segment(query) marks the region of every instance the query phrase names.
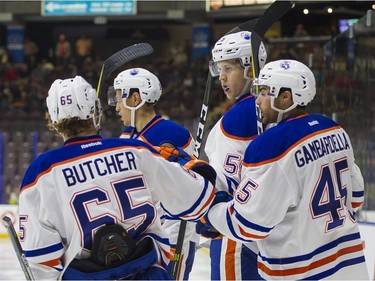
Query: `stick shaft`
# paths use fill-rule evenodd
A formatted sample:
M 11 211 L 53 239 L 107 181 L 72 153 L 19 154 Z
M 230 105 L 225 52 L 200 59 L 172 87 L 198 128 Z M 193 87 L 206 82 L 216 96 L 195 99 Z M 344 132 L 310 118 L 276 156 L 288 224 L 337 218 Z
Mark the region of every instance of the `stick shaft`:
M 17 257 L 18 259 L 25 276 L 26 280 L 34 280 L 34 278 L 32 274 L 31 269 L 24 254 L 20 243 L 12 222 L 10 218 L 6 216 L 5 215 L 2 219 L 2 220 L 6 228 L 10 238 Z
M 252 64 L 254 77 L 259 74 L 259 69 L 258 52 L 260 45 L 261 39 L 264 35 L 266 31 L 294 5 L 292 1 L 286 1 L 276 0 L 264 13 L 259 19 L 254 19 L 241 24 L 227 33 L 228 34 L 247 30 L 255 33 L 252 37 L 252 49 L 253 57 Z M 207 118 L 210 97 L 212 89 L 212 82 L 213 78 L 209 70 L 208 73 L 202 107 L 200 114 L 194 150 L 194 156 L 199 157 L 204 133 L 204 129 Z M 182 220 L 180 224 L 179 232 L 171 272 L 172 278 L 176 278 L 180 261 L 186 226 L 187 222 Z M 257 107 L 257 122 L 258 134 L 262 133 L 263 129 L 260 107 Z

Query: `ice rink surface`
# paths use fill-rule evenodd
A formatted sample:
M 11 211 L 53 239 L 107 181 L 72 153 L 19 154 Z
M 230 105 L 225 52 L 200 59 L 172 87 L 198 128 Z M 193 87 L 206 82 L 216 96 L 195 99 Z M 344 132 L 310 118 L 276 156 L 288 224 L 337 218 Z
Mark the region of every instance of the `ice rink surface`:
M 25 280 L 25 278 L 15 253 L 12 245 L 10 239 L 6 238 L 0 238 L 0 280 Z M 189 280 L 210 280 L 209 255 L 208 249 L 202 248 L 197 251 L 193 268 Z

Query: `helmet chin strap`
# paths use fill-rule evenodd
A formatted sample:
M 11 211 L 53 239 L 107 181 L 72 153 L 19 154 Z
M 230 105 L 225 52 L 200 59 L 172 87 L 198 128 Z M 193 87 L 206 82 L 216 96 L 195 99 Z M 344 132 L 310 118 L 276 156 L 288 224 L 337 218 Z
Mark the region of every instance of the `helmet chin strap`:
M 100 100 L 97 100 L 95 103 L 93 118 L 93 123 L 96 130 L 98 133 L 101 129 L 101 125 L 102 109 L 101 105 Z
M 249 67 L 245 67 L 244 72 L 244 77 L 246 80 L 246 81 L 240 93 L 236 98 L 237 99 L 243 95 L 244 94 L 248 92 L 248 90 L 247 90 L 249 86 L 253 79 L 247 75 L 247 74 Z
M 290 107 L 284 110 L 280 109 L 275 107 L 274 103 L 275 97 L 271 97 L 270 100 L 271 108 L 279 113 L 278 114 L 278 115 L 276 123 L 278 124 L 282 119 L 284 114 L 290 111 L 295 108 L 298 104 L 297 103 L 293 103 Z
M 136 110 L 143 106 L 145 104 L 145 100 L 142 100 L 141 103 L 140 103 L 135 107 L 130 106 L 126 104 L 127 97 L 123 99 L 123 104 L 126 108 L 130 109 L 131 113 L 131 127 L 135 127 L 135 114 Z

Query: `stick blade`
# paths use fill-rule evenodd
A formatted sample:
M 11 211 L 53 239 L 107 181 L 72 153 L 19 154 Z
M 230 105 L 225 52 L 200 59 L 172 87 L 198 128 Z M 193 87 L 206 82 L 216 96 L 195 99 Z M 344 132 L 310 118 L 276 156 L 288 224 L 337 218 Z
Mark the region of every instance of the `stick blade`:
M 277 21 L 283 16 L 292 8 L 294 7 L 295 3 L 294 1 L 277 0 L 271 4 L 257 22 L 254 27 L 254 31 L 261 37 L 263 37 L 267 31 L 271 26 L 271 25 Z
M 97 96 L 99 96 L 103 89 L 103 81 L 105 81 L 112 72 L 116 70 L 123 65 L 133 60 L 153 53 L 153 49 L 151 45 L 147 43 L 138 43 L 131 46 L 125 48 L 119 51 L 112 55 L 104 61 L 101 72 L 97 88 Z
M 125 48 L 117 52 L 106 60 L 105 60 L 104 64 L 108 64 L 108 66 L 106 70 L 103 74 L 104 78 L 105 78 L 112 72 L 117 69 L 124 64 L 133 60 L 137 58 L 152 54 L 153 50 L 153 49 L 151 45 L 147 43 L 139 43 Z
M 239 25 L 227 33 L 228 34 L 234 33 L 242 31 L 249 31 L 257 33 L 260 37 L 264 37 L 265 34 L 272 24 L 278 20 L 287 13 L 290 9 L 294 7 L 295 3 L 294 1 L 277 0 L 271 4 L 265 11 L 262 16 L 258 18 L 250 20 Z

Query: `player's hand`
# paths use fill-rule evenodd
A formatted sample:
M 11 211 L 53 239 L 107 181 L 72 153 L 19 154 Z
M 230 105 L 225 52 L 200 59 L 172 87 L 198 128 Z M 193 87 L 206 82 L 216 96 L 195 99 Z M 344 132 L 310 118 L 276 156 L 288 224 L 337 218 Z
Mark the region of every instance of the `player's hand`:
M 196 224 L 196 232 L 202 236 L 207 238 L 214 239 L 221 238 L 222 236 L 222 234 L 217 231 L 212 225 L 203 218 L 201 218 Z
M 196 225 L 196 232 L 201 235 L 205 237 L 213 239 L 221 237 L 221 235 L 213 226 L 208 219 L 208 212 L 204 217 L 199 220 Z M 220 191 L 215 194 L 215 197 L 212 204 L 211 203 L 210 209 L 218 203 L 231 201 L 233 199 L 232 195 L 224 191 Z
M 216 181 L 216 171 L 205 161 L 197 159 L 196 157 L 185 152 L 182 148 L 178 147 L 176 148 L 172 146 L 169 142 L 168 144 L 161 144 L 161 146 L 154 146 L 155 149 L 167 160 L 171 162 L 176 162 L 188 169 L 192 170 L 205 178 L 209 181 L 214 185 Z
M 196 160 L 196 158 L 192 155 L 187 154 L 182 148 L 174 148 L 167 146 L 165 146 L 161 145 L 163 146 L 154 147 L 165 159 L 171 162 L 176 162 L 183 166 L 192 160 Z

